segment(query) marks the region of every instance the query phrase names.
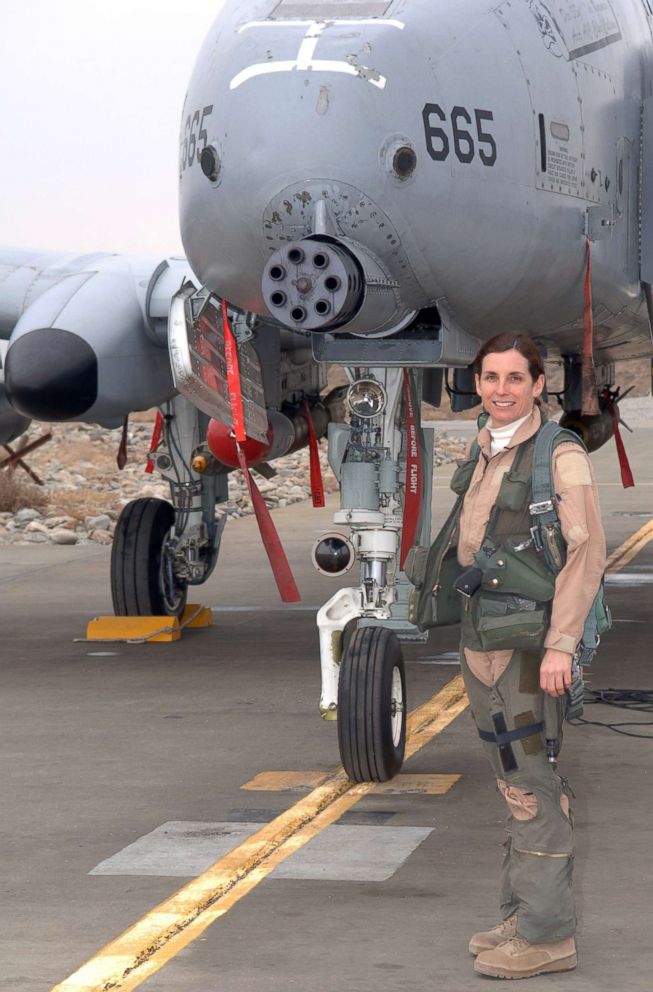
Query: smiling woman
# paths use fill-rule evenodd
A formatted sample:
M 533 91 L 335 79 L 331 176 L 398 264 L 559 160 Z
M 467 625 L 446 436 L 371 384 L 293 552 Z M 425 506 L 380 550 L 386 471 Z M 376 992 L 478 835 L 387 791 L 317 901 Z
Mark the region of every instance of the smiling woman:
M 588 457 L 568 432 L 547 424 L 537 401 L 546 386 L 542 359 L 533 341 L 523 334 L 503 333 L 487 342 L 474 361 L 476 387 L 489 418 L 451 483 L 460 500 L 449 541 L 457 538 L 457 563 L 462 571 L 453 587 L 465 598 L 461 624 L 461 667 L 477 729 L 509 812 L 508 837 L 502 875 L 501 922 L 494 928 L 474 934 L 470 944 L 478 973 L 505 978 L 523 978 L 551 971 L 566 971 L 576 967 L 574 900 L 571 885 L 573 847 L 570 790 L 555 771 L 572 677 L 572 661 L 582 651 L 585 621 L 593 605 L 605 563 L 605 547 L 595 482 Z M 538 437 L 551 436 L 549 498 L 534 494 L 541 467 L 536 451 Z M 543 513 L 553 514 L 546 527 L 556 534 L 556 544 L 541 540 Z
M 506 332 L 495 337 L 480 350 L 474 363 L 476 389 L 481 398 L 484 408 L 491 418 L 492 426 L 498 427 L 513 423 L 529 415 L 545 386 L 545 377 L 543 361 L 533 341 L 525 335 Z
M 501 921 L 492 929 L 475 933 L 470 943 L 477 973 L 503 978 L 523 978 L 576 968 L 574 896 L 571 885 L 573 861 L 573 824 L 568 783 L 555 773 L 565 716 L 573 711 L 582 668 L 598 647 L 597 634 L 609 629 L 610 618 L 600 593 L 605 561 L 605 546 L 595 481 L 589 457 L 574 434 L 547 420 L 537 401 L 545 386 L 542 358 L 533 342 L 522 334 L 503 333 L 486 343 L 474 362 L 476 385 L 487 419 L 450 482 L 458 501 L 429 551 L 422 574 L 414 576 L 419 593 L 413 614 L 420 629 L 461 622 L 460 664 L 476 727 L 509 813 L 500 902 Z

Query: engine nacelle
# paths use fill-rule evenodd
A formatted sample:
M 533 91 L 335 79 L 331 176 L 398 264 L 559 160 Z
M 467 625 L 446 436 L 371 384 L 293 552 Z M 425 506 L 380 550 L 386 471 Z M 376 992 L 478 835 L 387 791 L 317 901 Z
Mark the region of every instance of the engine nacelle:
M 25 432 L 31 423 L 30 419 L 18 413 L 13 407 L 9 401 L 4 384 L 0 384 L 0 444 L 7 444 Z
M 167 348 L 167 313 L 170 297 L 189 270 L 183 259 L 157 264 L 157 259 L 126 259 L 111 255 L 98 258 L 54 261 L 42 269 L 30 295 L 32 302 L 25 306 L 11 333 L 5 364 L 6 395 L 12 407 L 24 417 L 45 421 L 84 420 L 115 428 L 128 413 L 162 404 L 175 394 Z
M 32 421 L 16 411 L 9 401 L 4 383 L 4 367 L 7 345 L 7 341 L 0 341 L 0 444 L 7 444 L 25 432 Z

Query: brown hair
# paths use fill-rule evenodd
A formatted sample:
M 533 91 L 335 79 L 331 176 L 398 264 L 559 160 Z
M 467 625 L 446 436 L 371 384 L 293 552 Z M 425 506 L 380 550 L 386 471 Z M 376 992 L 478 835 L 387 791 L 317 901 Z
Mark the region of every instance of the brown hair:
M 473 364 L 473 371 L 480 376 L 484 358 L 491 354 L 515 350 L 527 360 L 529 371 L 534 381 L 545 374 L 543 359 L 533 340 L 525 334 L 508 332 L 502 332 L 494 337 L 484 344 L 477 354 Z

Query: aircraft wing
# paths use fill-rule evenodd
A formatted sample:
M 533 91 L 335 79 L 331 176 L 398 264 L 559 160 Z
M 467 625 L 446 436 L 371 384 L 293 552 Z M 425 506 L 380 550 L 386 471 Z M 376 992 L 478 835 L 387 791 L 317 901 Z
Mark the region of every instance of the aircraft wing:
M 170 299 L 184 282 L 195 278 L 185 258 L 129 257 L 110 253 L 76 254 L 0 249 L 0 338 L 4 339 L 2 406 L 32 420 L 90 420 L 112 428 L 120 424 L 128 413 L 161 404 L 175 394 L 167 347 L 167 328 Z M 0 424 L 0 434 L 7 434 Z

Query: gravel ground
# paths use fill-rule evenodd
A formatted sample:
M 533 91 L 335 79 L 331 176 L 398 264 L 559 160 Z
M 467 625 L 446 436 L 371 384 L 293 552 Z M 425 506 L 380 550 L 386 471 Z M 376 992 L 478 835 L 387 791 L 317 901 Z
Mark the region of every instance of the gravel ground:
M 123 507 L 139 496 L 169 497 L 169 487 L 156 474 L 148 475 L 144 471 L 152 433 L 153 414 L 134 417 L 129 428 L 128 462 L 122 472 L 117 469 L 116 460 L 121 430 L 110 431 L 87 424 L 43 424 L 29 434 L 29 442 L 51 430 L 54 438 L 26 457 L 26 462 L 43 480 L 44 486 L 33 486 L 22 468 L 15 469 L 14 479 L 19 485 L 21 507 L 14 512 L 0 512 L 0 543 L 111 544 L 116 521 Z M 258 486 L 271 509 L 310 498 L 308 448 L 275 461 L 276 476 L 271 481 L 253 473 Z M 229 475 L 229 500 L 216 510 L 233 518 L 253 513 L 242 474 L 236 470 Z M 462 457 L 465 443 L 441 430 L 436 436 L 436 465 Z M 338 485 L 328 465 L 325 439 L 319 444 L 326 493 L 337 491 Z M 38 508 L 45 495 L 47 504 Z M 12 448 L 16 449 L 20 442 L 13 442 Z

